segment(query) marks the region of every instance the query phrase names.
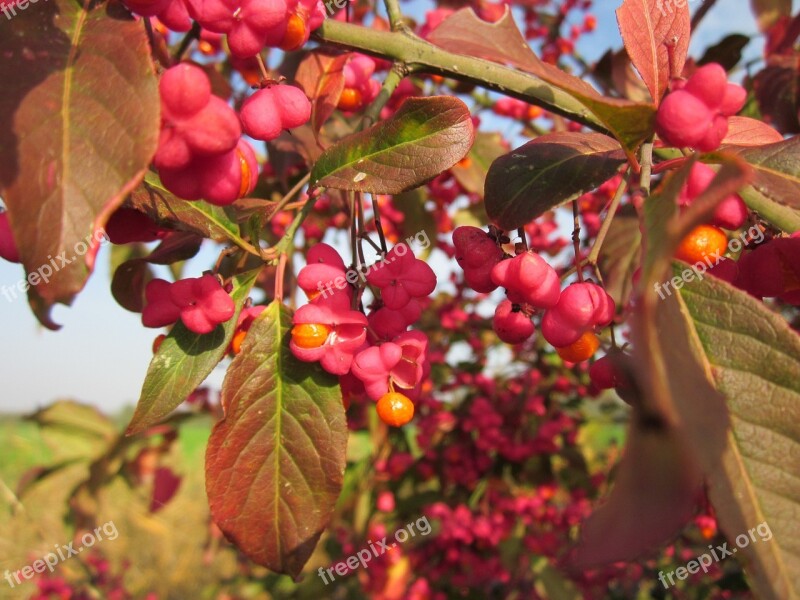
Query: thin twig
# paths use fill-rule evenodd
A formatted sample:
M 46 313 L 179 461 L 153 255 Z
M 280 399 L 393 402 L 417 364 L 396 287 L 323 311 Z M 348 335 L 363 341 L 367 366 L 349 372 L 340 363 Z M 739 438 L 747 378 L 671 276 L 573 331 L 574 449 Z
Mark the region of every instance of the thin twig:
M 185 35 L 173 57 L 174 63 L 177 63 L 181 61 L 184 54 L 194 40 L 198 39 L 202 28 L 198 22 L 194 22 L 189 32 Z
M 580 233 L 581 229 L 579 219 L 580 215 L 579 212 L 578 201 L 577 199 L 572 202 L 573 214 L 573 230 L 572 237 L 575 259 L 576 270 L 579 282 L 583 281 L 582 267 L 580 265 L 581 261 L 580 244 Z
M 380 248 L 384 254 L 388 252 L 384 231 L 383 231 L 379 208 L 375 194 L 371 194 L 371 199 L 373 211 L 373 215 L 380 242 Z

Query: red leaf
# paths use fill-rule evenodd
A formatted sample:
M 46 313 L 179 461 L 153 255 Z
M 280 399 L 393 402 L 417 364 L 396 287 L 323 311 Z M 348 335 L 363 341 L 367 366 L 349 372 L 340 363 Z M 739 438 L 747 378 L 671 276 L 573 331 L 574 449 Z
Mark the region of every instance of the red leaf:
M 58 328 L 48 315 L 54 302 L 68 304 L 83 287 L 93 267 L 97 244 L 88 242 L 142 177 L 158 144 L 159 108 L 157 85 L 144 28 L 119 5 L 92 4 L 90 10 L 73 1 L 56 0 L 41 4 L 10 22 L 0 38 L 0 80 L 5 85 L 0 98 L 0 144 L 4 155 L 0 165 L 0 190 L 7 204 L 14 233 L 26 270 L 30 273 L 50 263 L 51 257 L 63 256 L 68 260 L 50 278 L 29 290 L 30 302 L 41 322 L 51 328 Z
M 625 0 L 620 8 L 616 11 L 619 27 L 625 46 L 633 64 L 641 76 L 657 106 L 666 91 L 671 76 L 680 76 L 687 56 L 690 41 L 691 27 L 689 7 L 687 3 L 680 4 L 661 0 Z
M 170 469 L 166 467 L 159 467 L 155 473 L 152 496 L 149 509 L 152 514 L 160 510 L 172 499 L 179 489 L 182 479 Z
M 728 132 L 721 145 L 751 146 L 755 146 L 775 143 L 783 141 L 783 136 L 777 131 L 765 123 L 752 118 L 735 116 L 729 119 Z
M 296 83 L 302 88 L 312 104 L 312 111 L 311 122 L 315 136 L 318 134 L 325 122 L 335 109 L 344 88 L 344 76 L 343 69 L 351 54 L 346 54 L 335 56 L 326 55 L 320 52 L 312 52 L 299 64 L 295 78 Z

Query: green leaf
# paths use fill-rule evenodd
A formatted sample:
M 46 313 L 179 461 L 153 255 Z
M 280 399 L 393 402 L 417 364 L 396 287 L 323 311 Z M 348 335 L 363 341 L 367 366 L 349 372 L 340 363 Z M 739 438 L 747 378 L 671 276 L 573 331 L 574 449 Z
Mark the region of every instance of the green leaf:
M 758 541 L 738 550 L 737 557 L 745 556 L 747 574 L 754 592 L 761 598 L 796 598 L 800 589 L 800 552 L 797 541 L 800 534 L 800 484 L 796 457 L 800 456 L 800 338 L 781 317 L 747 294 L 713 277 L 686 283 L 679 293 L 692 320 L 698 342 L 712 368 L 717 387 L 726 397 L 733 427 L 720 466 L 709 473 L 709 491 L 721 528 L 730 541 L 766 521 L 774 537 L 771 541 Z
M 157 176 L 153 172 L 148 172 L 142 184 L 135 189 L 128 199 L 128 204 L 146 214 L 155 222 L 190 232 L 221 242 L 230 241 L 237 245 L 246 244 L 240 235 L 239 228 L 235 221 L 230 218 L 223 208 L 201 201 L 190 202 L 178 198 L 164 188 Z
M 428 37 L 428 41 L 451 52 L 481 58 L 502 64 L 511 65 L 539 78 L 544 83 L 531 86 L 530 93 L 539 97 L 543 106 L 558 113 L 558 105 L 574 105 L 578 113 L 590 113 L 594 122 L 604 127 L 621 142 L 628 152 L 632 151 L 653 132 L 655 117 L 655 107 L 650 104 L 641 104 L 621 99 L 604 97 L 585 81 L 540 60 L 533 52 L 517 27 L 509 10 L 498 22 L 490 23 L 479 18 L 471 8 L 465 8 L 456 12 L 443 21 Z
M 98 244 L 91 238 L 141 179 L 157 147 L 160 122 L 157 83 L 146 35 L 140 22 L 133 19 L 121 5 L 85 4 L 67 0 L 55 0 L 41 3 L 10 20 L 3 19 L 0 28 L 0 80 L 4 82 L 0 102 L 0 143 L 4 155 L 0 165 L 0 189 L 8 207 L 12 226 L 26 270 L 31 273 L 63 253 L 70 262 L 57 270 L 49 280 L 29 289 L 29 297 L 38 319 L 49 328 L 59 328 L 48 316 L 54 303 L 69 304 L 82 288 L 92 270 Z M 81 253 L 82 244 L 91 246 Z
M 792 231 L 796 230 L 796 223 L 800 209 L 800 137 L 794 137 L 787 140 L 770 144 L 755 146 L 726 146 L 723 152 L 714 153 L 703 160 L 716 163 L 727 153 L 733 153 L 743 159 L 754 168 L 755 178 L 752 184 L 752 191 L 743 196 L 748 205 L 768 219 L 771 217 L 777 220 L 773 223 L 781 228 L 783 223 L 788 226 L 785 230 Z
M 750 208 L 758 213 L 758 215 L 773 225 L 786 232 L 793 233 L 800 230 L 800 209 L 793 208 L 774 201 L 768 196 L 758 191 L 752 186 L 746 186 L 739 194 L 746 204 Z
M 474 141 L 474 129 L 469 110 L 461 100 L 447 95 L 423 98 L 412 97 L 406 100 L 393 116 L 365 130 L 347 137 L 324 152 L 312 169 L 311 180 L 312 186 L 385 194 L 399 194 L 421 185 L 454 165 L 466 155 Z
M 222 396 L 226 417 L 213 428 L 206 455 L 206 486 L 213 518 L 222 531 L 252 560 L 274 571 L 297 577 L 310 556 L 329 521 L 343 485 L 347 444 L 347 423 L 337 378 L 327 373 L 317 364 L 304 363 L 295 358 L 288 347 L 288 335 L 293 323 L 289 311 L 278 302 L 273 302 L 252 325 L 241 352 L 233 361 L 223 384 Z
M 78 459 L 94 459 L 104 452 L 117 435 L 117 430 L 112 422 L 94 407 L 73 401 L 58 401 L 28 417 L 41 428 L 42 438 L 53 451 L 59 461 Z
M 236 306 L 236 311 L 233 317 L 210 333 L 203 335 L 192 333 L 179 321 L 161 345 L 149 367 L 135 412 L 127 429 L 127 435 L 136 434 L 159 422 L 182 403 L 207 377 L 224 356 L 235 330 L 239 314 L 261 270 L 257 269 L 238 275 L 235 279 L 234 288 L 231 294 Z
M 542 136 L 499 158 L 493 163 L 486 178 L 485 203 L 488 216 L 500 229 L 511 230 L 523 226 L 547 211 L 592 190 L 613 176 L 627 159 L 618 142 L 607 136 L 596 133 L 554 133 Z

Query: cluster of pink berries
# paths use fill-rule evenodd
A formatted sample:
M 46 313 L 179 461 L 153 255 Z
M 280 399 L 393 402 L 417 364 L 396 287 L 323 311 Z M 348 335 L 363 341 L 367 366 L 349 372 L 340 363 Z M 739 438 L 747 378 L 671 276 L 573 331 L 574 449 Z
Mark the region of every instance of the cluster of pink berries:
M 276 84 L 268 86 L 258 90 L 243 103 L 240 114 L 244 132 L 252 138 L 264 141 L 271 141 L 278 137 L 283 130 L 292 129 L 305 123 L 309 120 L 311 113 L 311 105 L 307 97 L 299 88 L 289 85 Z
M 241 126 L 236 112 L 222 99 L 212 94 L 210 82 L 204 71 L 195 65 L 183 63 L 169 69 L 162 75 L 159 85 L 162 109 L 162 124 L 158 150 L 153 160 L 165 188 L 187 200 L 204 199 L 217 205 L 227 205 L 252 191 L 256 184 L 258 164 L 252 147 L 241 138 Z
M 407 330 L 421 315 L 420 301 L 432 293 L 436 284 L 436 276 L 428 265 L 411 254 L 407 246 L 399 244 L 386 254 L 382 261 L 371 266 L 365 274 L 347 270 L 341 256 L 328 244 L 318 244 L 308 252 L 308 264 L 298 273 L 298 284 L 308 295 L 310 301 L 294 314 L 290 348 L 296 357 L 307 362 L 319 362 L 325 370 L 341 377 L 343 390 L 353 393 L 363 390 L 367 396 L 378 403 L 378 413 L 385 422 L 395 425 L 404 424 L 414 415 L 411 400 L 419 395 L 422 383 L 428 372 L 427 351 L 428 339 L 422 332 Z M 379 292 L 379 297 L 368 316 L 352 307 L 359 277 Z
M 493 321 L 493 328 L 502 341 L 512 344 L 519 344 L 530 338 L 536 330 L 530 316 L 543 309 L 542 336 L 555 347 L 562 358 L 571 362 L 580 362 L 591 357 L 600 346 L 593 329 L 610 325 L 615 313 L 614 300 L 598 285 L 588 282 L 573 283 L 561 292 L 559 275 L 541 256 L 531 251 L 524 251 L 514 257 L 506 256 L 496 238 L 476 227 L 465 226 L 455 229 L 453 236 L 457 261 L 464 271 L 466 284 L 476 292 L 487 293 L 499 287 L 505 287 L 507 296 L 497 307 Z
M 665 97 L 659 108 L 656 123 L 656 132 L 668 144 L 677 147 L 690 147 L 705 152 L 713 151 L 719 147 L 728 130 L 728 117 L 735 115 L 743 106 L 746 99 L 746 91 L 739 85 L 728 83 L 726 73 L 723 67 L 715 62 L 699 68 L 687 81 L 673 81 L 673 91 Z
M 321 25 L 325 17 L 325 9 L 321 0 L 125 0 L 125 4 L 134 12 L 145 17 L 156 16 L 173 31 L 189 31 L 194 19 L 203 29 L 203 33 L 227 35 L 228 45 L 233 56 L 241 59 L 255 57 L 264 47 L 274 47 L 286 50 L 294 50 L 301 47 L 307 42 L 312 31 Z
M 158 328 L 174 324 L 179 318 L 190 331 L 199 334 L 207 334 L 214 330 L 218 325 L 231 319 L 235 312 L 235 305 L 230 295 L 222 286 L 218 278 L 210 274 L 197 278 L 188 278 L 171 283 L 161 279 L 154 279 L 148 283 L 145 293 L 147 303 L 142 314 L 142 322 L 147 327 Z
M 376 68 L 375 60 L 365 55 L 355 53 L 345 65 L 343 70 L 344 78 L 344 87 L 337 106 L 342 111 L 357 111 L 363 108 L 377 97 L 381 87 L 379 82 L 372 78 Z

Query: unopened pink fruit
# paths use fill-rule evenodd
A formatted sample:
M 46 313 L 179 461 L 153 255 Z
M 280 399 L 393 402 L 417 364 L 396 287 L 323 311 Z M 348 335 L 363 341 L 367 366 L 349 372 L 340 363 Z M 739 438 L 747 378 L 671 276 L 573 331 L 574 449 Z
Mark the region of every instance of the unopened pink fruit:
M 535 327 L 529 316 L 523 313 L 517 306 L 515 311 L 515 306 L 509 300 L 504 300 L 497 306 L 493 320 L 493 328 L 501 340 L 510 344 L 518 344 L 523 342 L 530 338 L 535 331 Z

